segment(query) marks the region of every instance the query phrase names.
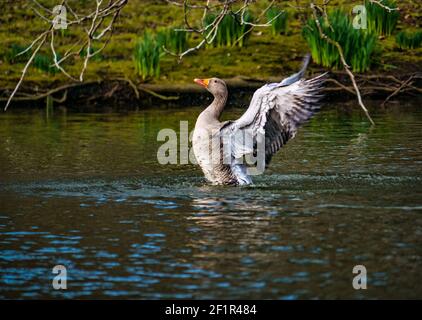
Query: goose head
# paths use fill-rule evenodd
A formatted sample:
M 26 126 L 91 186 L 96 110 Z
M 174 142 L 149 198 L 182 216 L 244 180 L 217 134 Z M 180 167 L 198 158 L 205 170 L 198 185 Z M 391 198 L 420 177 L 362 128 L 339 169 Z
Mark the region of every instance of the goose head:
M 194 82 L 207 89 L 214 97 L 219 98 L 226 98 L 228 93 L 226 83 L 222 80 L 218 78 L 210 78 L 208 79 L 194 79 Z

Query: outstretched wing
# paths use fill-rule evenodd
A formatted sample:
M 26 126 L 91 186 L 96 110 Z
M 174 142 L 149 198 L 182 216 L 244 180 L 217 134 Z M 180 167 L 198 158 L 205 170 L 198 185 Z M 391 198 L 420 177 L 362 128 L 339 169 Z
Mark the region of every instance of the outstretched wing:
M 320 107 L 318 103 L 321 97 L 320 90 L 325 78 L 325 74 L 319 76 L 309 80 L 300 79 L 303 75 L 308 61 L 305 61 L 304 66 L 300 72 L 286 79 L 279 83 L 273 83 L 265 85 L 256 91 L 246 112 L 237 120 L 223 127 L 221 130 L 222 136 L 229 137 L 231 158 L 237 159 L 251 153 L 256 154 L 257 150 L 257 142 L 261 135 L 261 139 L 265 139 L 265 163 L 268 165 L 273 155 L 284 145 L 296 135 L 298 128 L 318 111 Z M 245 141 L 252 141 L 252 143 L 245 143 Z M 246 140 L 244 137 L 250 137 Z

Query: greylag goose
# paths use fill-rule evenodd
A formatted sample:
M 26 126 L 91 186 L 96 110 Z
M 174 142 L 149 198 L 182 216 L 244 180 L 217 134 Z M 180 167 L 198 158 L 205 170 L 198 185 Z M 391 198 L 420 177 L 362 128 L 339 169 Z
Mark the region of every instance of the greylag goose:
M 197 119 L 192 138 L 193 149 L 196 160 L 200 166 L 207 180 L 213 184 L 224 185 L 246 185 L 252 183 L 251 175 L 264 171 L 258 169 L 260 160 L 264 170 L 267 167 L 273 155 L 285 144 L 296 135 L 299 126 L 311 118 L 314 113 L 319 110 L 320 90 L 326 74 L 321 75 L 309 80 L 302 79 L 311 58 L 307 55 L 304 60 L 302 68 L 299 72 L 283 80 L 279 83 L 272 83 L 264 85 L 255 92 L 247 110 L 238 120 L 222 122 L 218 121 L 226 104 L 228 93 L 226 84 L 223 80 L 216 78 L 193 80 L 198 84 L 206 88 L 214 97 L 213 102 L 201 113 Z M 247 161 L 247 157 L 254 160 L 255 167 Z

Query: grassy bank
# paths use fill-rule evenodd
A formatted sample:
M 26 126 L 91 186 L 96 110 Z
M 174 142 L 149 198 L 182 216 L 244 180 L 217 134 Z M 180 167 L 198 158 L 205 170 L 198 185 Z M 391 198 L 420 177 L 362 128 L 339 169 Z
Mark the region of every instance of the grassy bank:
M 128 78 L 137 83 L 147 83 L 164 85 L 191 83 L 193 78 L 215 76 L 223 78 L 229 78 L 241 76 L 256 79 L 266 79 L 288 74 L 298 69 L 304 53 L 310 50 L 302 35 L 302 24 L 297 12 L 286 5 L 290 2 L 281 0 L 278 6 L 288 11 L 287 32 L 275 34 L 273 28 L 255 28 L 251 33 L 246 45 L 229 47 L 209 46 L 185 57 L 182 61 L 168 54 L 161 57 L 159 77 L 140 77 L 133 59 L 135 45 L 146 29 L 155 32 L 166 27 L 183 25 L 183 15 L 180 7 L 167 4 L 163 1 L 129 1 L 116 24 L 116 28 L 112 39 L 101 55 L 90 61 L 85 77 L 85 81 L 91 81 L 121 78 Z M 17 1 L 0 5 L 4 13 L 0 18 L 0 38 L 2 42 L 0 49 L 0 89 L 13 88 L 20 76 L 25 60 L 13 58 L 13 50 L 27 46 L 46 27 L 46 23 L 35 14 L 26 1 Z M 400 49 L 395 42 L 395 33 L 391 35 L 378 37 L 376 54 L 369 73 L 387 73 L 398 74 L 412 72 L 422 69 L 422 48 Z M 26 76 L 24 85 L 37 86 L 41 88 L 51 88 L 71 81 L 59 72 L 52 72 L 33 65 Z M 416 1 L 400 1 L 401 14 L 396 31 L 417 29 L 421 19 L 421 5 Z M 65 43 L 76 35 L 70 30 L 61 35 L 57 40 L 58 44 L 63 43 L 61 55 L 70 46 Z M 84 57 L 80 57 L 65 66 L 69 73 L 77 75 Z M 269 5 L 269 1 L 259 1 L 251 7 L 252 15 Z M 74 6 L 82 12 L 88 1 L 74 1 Z M 332 1 L 347 10 L 351 9 L 352 5 L 346 1 Z M 200 39 L 196 34 L 188 39 L 190 45 L 196 45 Z M 320 70 L 324 69 L 314 64 L 313 69 Z M 47 49 L 41 55 L 48 55 Z M 260 21 L 265 22 L 266 16 Z

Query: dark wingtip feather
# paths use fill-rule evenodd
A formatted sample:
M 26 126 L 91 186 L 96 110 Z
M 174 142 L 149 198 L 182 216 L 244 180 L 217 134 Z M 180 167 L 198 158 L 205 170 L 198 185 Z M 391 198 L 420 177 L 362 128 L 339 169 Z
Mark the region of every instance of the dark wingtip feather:
M 321 109 L 321 99 L 322 101 L 325 95 L 322 93 L 322 89 L 327 78 L 328 72 L 319 75 L 313 78 L 304 81 L 300 84 L 305 91 L 302 95 L 297 97 L 302 103 L 302 108 L 308 109 L 315 113 Z
M 313 78 L 309 79 L 304 82 L 304 85 L 308 87 L 310 91 L 317 91 L 321 89 L 327 79 L 328 72 L 323 73 Z
M 307 53 L 304 57 L 303 59 L 302 66 L 301 70 L 297 73 L 300 74 L 300 78 L 302 78 L 303 77 L 310 62 L 311 57 L 310 53 Z
M 292 84 L 300 80 L 304 75 L 306 71 L 309 64 L 311 55 L 308 53 L 304 56 L 302 66 L 299 72 L 296 73 L 287 78 L 283 79 L 281 83 L 280 82 L 280 86 L 287 86 Z

